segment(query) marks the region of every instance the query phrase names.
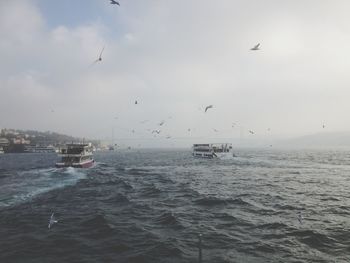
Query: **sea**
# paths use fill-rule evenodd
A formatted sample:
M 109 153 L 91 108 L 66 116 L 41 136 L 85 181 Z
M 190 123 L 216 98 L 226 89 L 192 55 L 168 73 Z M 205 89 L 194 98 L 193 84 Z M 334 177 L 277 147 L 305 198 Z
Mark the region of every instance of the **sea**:
M 58 156 L 54 154 L 4 154 L 0 156 L 0 262 L 61 262 L 261 262 L 350 262 L 350 150 L 282 150 L 270 149 L 235 149 L 236 157 L 224 159 L 198 159 L 191 156 L 190 149 L 161 149 L 125 150 L 95 153 L 96 165 L 91 169 L 53 168 Z M 58 222 L 48 229 L 48 223 L 52 212 Z

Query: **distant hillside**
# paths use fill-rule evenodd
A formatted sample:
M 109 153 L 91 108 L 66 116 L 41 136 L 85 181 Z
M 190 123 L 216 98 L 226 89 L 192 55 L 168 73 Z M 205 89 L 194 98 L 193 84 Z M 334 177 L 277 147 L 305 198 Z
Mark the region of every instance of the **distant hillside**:
M 17 139 L 19 138 L 21 139 L 30 141 L 30 144 L 39 145 L 47 145 L 51 144 L 53 145 L 64 144 L 70 142 L 81 142 L 84 140 L 81 138 L 79 138 L 54 132 L 46 131 L 46 132 L 31 130 L 6 129 L 1 129 L 0 132 L 0 138 L 5 138 L 12 142 L 13 139 Z M 94 140 L 93 144 L 98 144 L 98 142 Z
M 275 146 L 287 147 L 304 148 L 350 148 L 350 132 L 329 132 L 327 133 L 320 133 L 308 135 L 291 139 L 280 141 Z

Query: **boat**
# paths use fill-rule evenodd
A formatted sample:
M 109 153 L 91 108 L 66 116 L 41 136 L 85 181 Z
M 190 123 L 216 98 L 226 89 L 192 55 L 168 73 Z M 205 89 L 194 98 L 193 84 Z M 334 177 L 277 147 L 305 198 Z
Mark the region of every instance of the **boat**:
M 93 153 L 92 155 L 93 148 L 91 143 L 71 143 L 62 148 L 60 152 L 61 158 L 62 156 L 61 162 L 57 162 L 56 165 L 57 168 L 67 167 L 82 168 L 88 168 L 94 165 Z
M 50 145 L 49 146 L 33 145 L 26 145 L 24 148 L 24 152 L 27 153 L 54 153 L 56 152 L 54 147 Z
M 4 151 L 2 147 L 0 147 L 0 154 L 4 154 Z
M 194 157 L 207 158 L 219 158 L 232 157 L 234 156 L 233 151 L 232 144 L 230 143 L 213 143 L 209 144 L 194 144 L 192 148 L 192 154 Z

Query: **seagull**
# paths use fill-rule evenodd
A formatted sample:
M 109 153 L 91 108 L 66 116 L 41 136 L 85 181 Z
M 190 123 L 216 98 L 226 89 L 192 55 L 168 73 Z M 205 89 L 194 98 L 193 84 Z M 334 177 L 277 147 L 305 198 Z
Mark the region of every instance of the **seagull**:
M 165 139 L 170 139 L 172 137 L 169 135 L 165 137 L 167 138 Z
M 260 43 L 259 43 L 252 48 L 249 50 L 255 51 L 260 50 L 259 45 L 260 47 Z
M 300 224 L 303 224 L 303 217 L 301 213 L 301 211 L 299 211 L 298 214 L 298 220 Z
M 53 224 L 57 223 L 59 222 L 55 219 L 54 214 L 53 212 L 52 214 L 49 221 L 48 228 L 49 230 Z
M 102 54 L 105 48 L 104 46 L 103 49 L 102 49 L 98 58 L 99 59 L 97 59 L 92 63 L 94 64 L 98 62 L 101 62 L 102 60 Z
M 136 101 L 135 99 L 135 105 L 139 104 L 138 103 L 137 99 Z
M 161 126 L 166 122 L 164 120 L 160 122 L 159 125 L 160 126 Z
M 120 6 L 120 3 L 114 0 L 110 0 L 110 4 L 116 5 Z
M 214 132 L 218 132 L 218 130 L 214 128 L 213 130 Z
M 236 123 L 232 123 L 232 127 L 233 129 L 236 125 Z
M 254 131 L 250 130 L 249 129 L 249 133 L 254 134 L 255 134 Z
M 205 112 L 207 112 L 207 110 L 213 108 L 213 105 L 209 105 L 205 108 Z
M 161 131 L 159 130 L 154 130 L 153 129 L 152 134 L 155 133 L 159 134 Z
M 322 127 L 325 128 L 325 127 L 324 123 Z

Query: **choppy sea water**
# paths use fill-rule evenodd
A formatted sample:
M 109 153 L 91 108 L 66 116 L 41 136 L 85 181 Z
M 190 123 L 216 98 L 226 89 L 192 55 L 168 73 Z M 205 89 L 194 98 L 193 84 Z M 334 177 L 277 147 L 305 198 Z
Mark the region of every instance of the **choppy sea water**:
M 202 233 L 202 262 L 350 262 L 350 151 L 313 151 L 237 150 L 235 158 L 223 160 L 192 159 L 188 150 L 143 150 L 100 153 L 95 154 L 96 166 L 90 169 L 52 169 L 56 155 L 20 154 L 0 155 L 0 262 L 198 262 L 198 235 Z M 47 226 L 52 211 L 59 222 L 49 230 Z M 299 210 L 303 218 L 301 224 L 298 219 Z

